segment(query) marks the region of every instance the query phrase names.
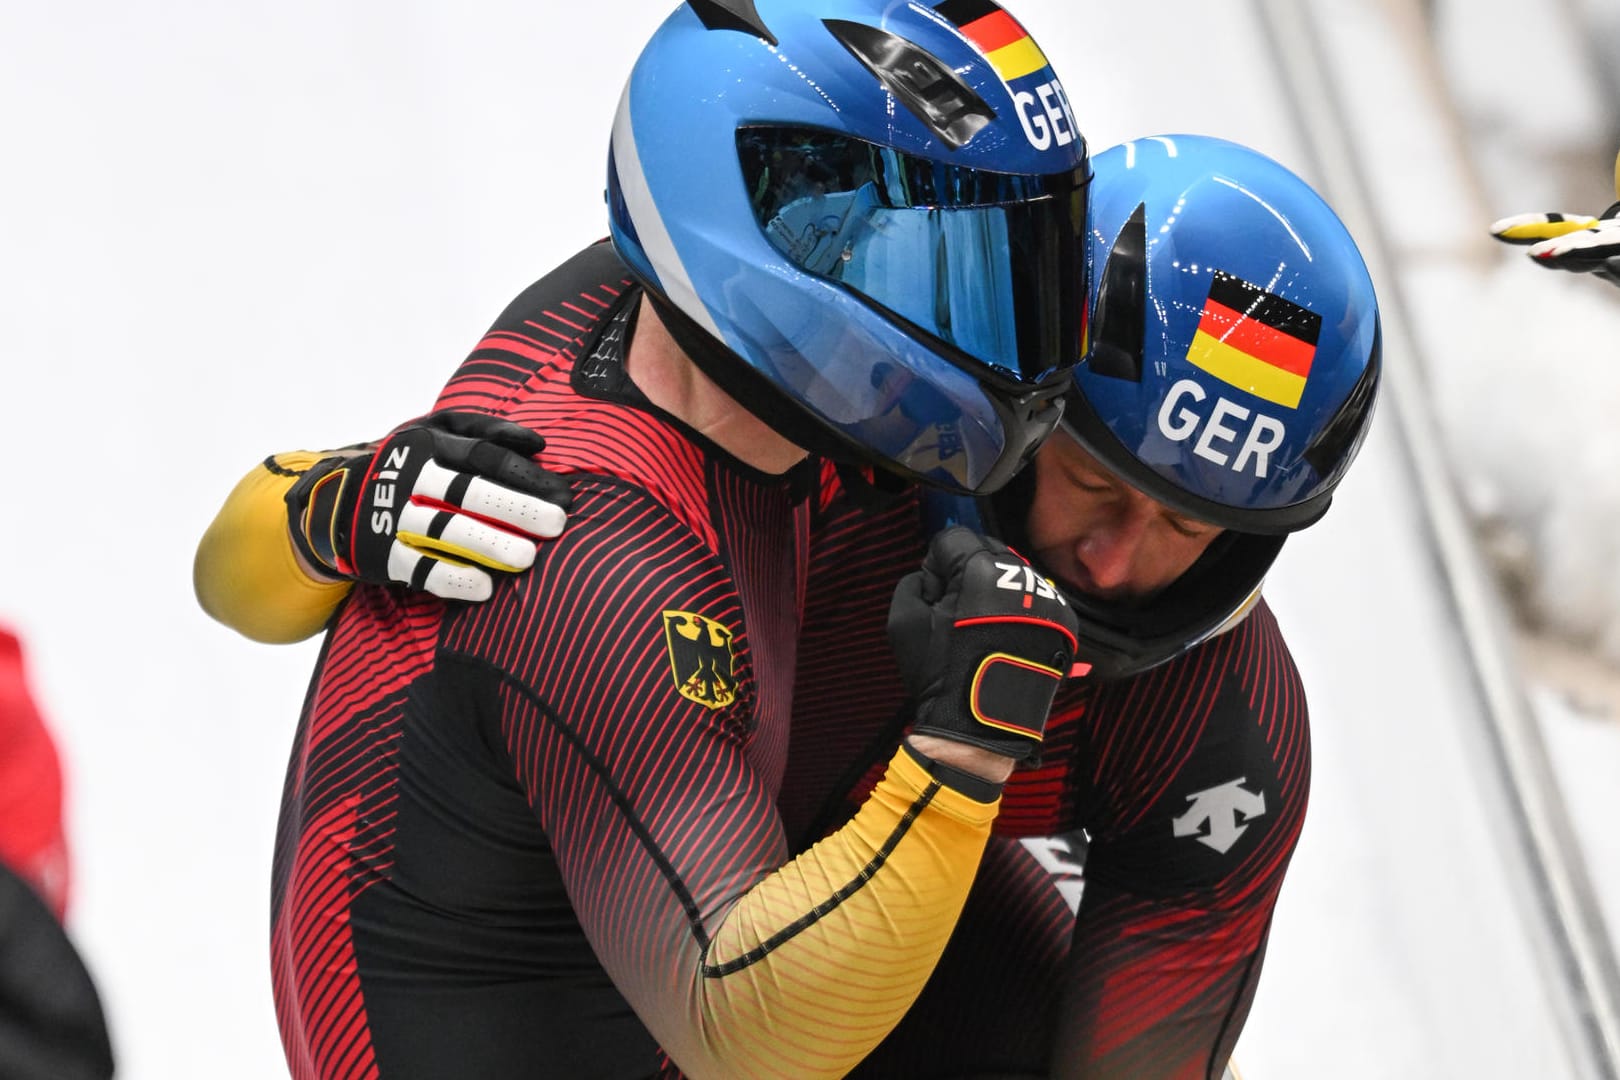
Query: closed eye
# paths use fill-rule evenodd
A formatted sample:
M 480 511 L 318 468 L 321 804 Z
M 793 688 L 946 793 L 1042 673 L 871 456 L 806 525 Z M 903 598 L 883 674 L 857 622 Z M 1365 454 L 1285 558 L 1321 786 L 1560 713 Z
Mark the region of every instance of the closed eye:
M 1196 538 L 1204 536 L 1218 528 L 1211 524 L 1171 513 L 1165 515 L 1166 520 L 1177 533 L 1189 538 Z
M 1114 491 L 1114 484 L 1105 479 L 1073 468 L 1065 470 L 1064 477 L 1069 484 L 1085 492 L 1096 494 L 1108 493 Z

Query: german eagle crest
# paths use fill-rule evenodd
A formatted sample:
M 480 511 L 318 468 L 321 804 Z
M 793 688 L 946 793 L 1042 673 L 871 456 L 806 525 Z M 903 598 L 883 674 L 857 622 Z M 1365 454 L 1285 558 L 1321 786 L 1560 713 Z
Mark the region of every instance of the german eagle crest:
M 730 705 L 735 699 L 737 690 L 732 647 L 733 635 L 730 630 L 713 619 L 690 612 L 666 609 L 663 613 L 665 632 L 675 685 L 681 696 L 707 708 L 716 709 Z

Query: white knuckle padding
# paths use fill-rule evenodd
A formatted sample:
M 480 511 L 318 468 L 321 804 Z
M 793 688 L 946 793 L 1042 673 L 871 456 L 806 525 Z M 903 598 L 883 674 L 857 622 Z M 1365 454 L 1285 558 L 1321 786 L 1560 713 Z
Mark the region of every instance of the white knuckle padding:
M 1492 223 L 1488 230 L 1493 233 L 1499 233 L 1527 226 L 1550 230 L 1573 231 L 1594 226 L 1598 219 L 1585 215 L 1563 214 L 1555 215 L 1563 220 L 1553 221 L 1554 215 L 1546 213 L 1522 213 L 1500 219 Z
M 459 474 L 438 464 L 436 460 L 430 459 L 423 467 L 411 491 L 412 497 L 424 497 L 441 501 L 445 501 L 450 486 Z
M 492 594 L 492 580 L 489 574 L 475 567 L 460 566 L 436 560 L 427 576 L 425 587 L 430 593 L 446 599 L 477 602 L 487 600 Z
M 1614 251 L 1620 254 L 1620 223 L 1603 222 L 1597 226 L 1539 242 L 1528 249 L 1531 256 L 1540 257 L 1565 255 L 1578 250 L 1591 250 L 1602 252 Z
M 413 586 L 413 577 L 424 561 L 431 563 L 421 587 L 430 593 L 445 599 L 480 602 L 489 598 L 492 593 L 493 585 L 489 574 L 476 567 L 458 565 L 431 558 L 397 539 L 390 546 L 388 569 L 390 579 L 408 586 Z
M 528 537 L 496 527 L 469 516 L 410 503 L 401 511 L 398 528 L 399 534 L 413 539 L 419 536 L 418 547 L 433 551 L 442 551 L 452 558 L 482 563 L 507 572 L 521 571 L 532 566 L 536 555 L 536 543 Z M 435 525 L 442 514 L 445 519 L 436 532 Z
M 457 505 L 471 513 L 512 527 L 537 538 L 551 538 L 560 534 L 566 522 L 566 513 L 559 507 L 538 497 L 508 488 L 485 478 L 474 476 L 470 480 L 462 497 Z M 450 503 L 448 496 L 451 485 L 463 474 L 447 469 L 431 459 L 423 468 L 412 490 L 412 497 Z
M 407 585 L 411 582 L 417 566 L 423 557 L 420 553 L 395 539 L 390 545 L 387 568 L 388 575 L 391 580 Z
M 463 508 L 474 514 L 509 525 L 535 537 L 550 538 L 559 535 L 566 522 L 566 513 L 559 507 L 535 496 L 513 490 L 476 476 L 470 483 L 461 502 Z

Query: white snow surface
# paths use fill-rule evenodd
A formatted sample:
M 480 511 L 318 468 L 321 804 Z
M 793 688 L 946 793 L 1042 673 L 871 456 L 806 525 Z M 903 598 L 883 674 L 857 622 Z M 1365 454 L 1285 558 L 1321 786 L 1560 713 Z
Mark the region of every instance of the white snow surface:
M 78 886 L 70 925 L 106 997 L 124 1080 L 285 1077 L 271 1006 L 267 952 L 270 849 L 287 751 L 316 646 L 255 646 L 206 619 L 192 599 L 189 568 L 196 540 L 233 483 L 266 452 L 349 443 L 427 408 L 448 372 L 508 299 L 545 269 L 604 233 L 603 162 L 613 106 L 633 56 L 669 3 L 620 0 L 609 14 L 581 5 L 487 2 L 234 5 L 172 0 L 156 8 L 89 0 L 84 5 L 0 5 L 0 208 L 0 395 L 10 508 L 0 538 L 0 616 L 20 629 L 67 761 Z M 1269 590 L 1312 695 L 1316 769 L 1311 817 L 1277 916 L 1266 973 L 1240 1055 L 1250 1080 L 1566 1076 L 1562 1034 L 1536 986 L 1547 975 L 1501 843 L 1512 824 L 1488 783 L 1480 712 L 1399 438 L 1381 420 L 1327 520 L 1289 543 Z M 1428 375 L 1472 503 L 1519 524 L 1541 607 L 1602 648 L 1615 649 L 1614 465 L 1615 340 L 1599 282 L 1564 282 L 1502 257 L 1489 271 L 1419 250 L 1408 260 L 1423 342 L 1470 341 Z M 1013 6 L 1056 64 L 1093 146 L 1169 131 L 1199 131 L 1247 142 L 1308 174 L 1249 5 L 1153 0 L 1114 6 L 1029 0 Z M 1611 729 L 1572 714 L 1552 720 L 1580 822 L 1611 898 L 1617 882 L 1596 790 L 1620 757 Z M 1366 162 L 1383 183 L 1421 187 L 1425 162 L 1392 154 Z M 1393 46 L 1362 64 L 1368 82 L 1394 88 L 1409 76 Z M 1405 109 L 1381 111 L 1392 135 L 1412 134 Z M 1451 213 L 1475 224 L 1534 205 Z

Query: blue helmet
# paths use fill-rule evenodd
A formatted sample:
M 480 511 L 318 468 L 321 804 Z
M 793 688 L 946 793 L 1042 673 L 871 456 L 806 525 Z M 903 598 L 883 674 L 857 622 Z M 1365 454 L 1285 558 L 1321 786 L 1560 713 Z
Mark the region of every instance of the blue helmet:
M 1092 452 L 1143 492 L 1180 511 L 1240 532 L 1278 534 L 1302 528 L 1320 517 L 1361 443 L 1373 410 L 1380 373 L 1380 318 L 1374 287 L 1359 250 L 1341 220 L 1308 184 L 1269 157 L 1236 144 L 1201 136 L 1175 135 L 1130 142 L 1099 155 L 1094 193 L 1090 253 L 1095 278 L 1086 359 L 1078 369 L 1064 422 Z
M 1177 135 L 1137 140 L 1096 156 L 1089 252 L 1093 277 L 1086 357 L 1078 368 L 1061 427 L 1136 489 L 1180 512 L 1224 527 L 1197 563 L 1160 594 L 1121 605 L 1068 591 L 1098 677 L 1118 677 L 1153 667 L 1193 647 L 1249 611 L 1287 534 L 1318 520 L 1361 444 L 1373 412 L 1381 368 L 1379 308 L 1367 267 L 1343 223 L 1308 184 L 1272 159 L 1237 144 L 1203 136 Z M 1017 545 L 1034 482 L 1026 474 L 995 499 L 990 524 Z
M 886 0 L 689 0 L 667 19 L 638 58 L 622 97 L 613 133 L 608 182 L 612 242 L 689 356 L 747 407 L 811 450 L 954 490 L 983 493 L 1002 486 L 1054 427 L 1079 354 L 1087 288 L 1084 248 L 1090 162 L 1061 86 L 1032 38 L 992 0 L 896 4 Z

